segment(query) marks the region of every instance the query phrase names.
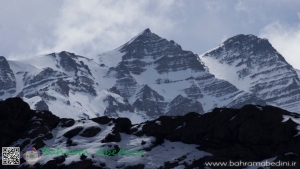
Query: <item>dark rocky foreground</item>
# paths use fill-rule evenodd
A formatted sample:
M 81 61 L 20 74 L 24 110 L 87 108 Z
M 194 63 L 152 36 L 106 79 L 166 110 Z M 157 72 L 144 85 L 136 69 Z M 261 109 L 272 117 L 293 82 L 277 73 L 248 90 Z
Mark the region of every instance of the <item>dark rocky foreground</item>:
M 154 136 L 156 140 L 149 149 L 144 151 L 148 151 L 161 144 L 166 140 L 198 145 L 197 149 L 211 153 L 213 156 L 207 156 L 194 161 L 190 164 L 184 164 L 186 168 L 204 168 L 204 162 L 219 162 L 240 161 L 247 162 L 260 161 L 275 157 L 277 158 L 273 161 L 296 162 L 296 167 L 271 167 L 271 169 L 284 168 L 300 168 L 300 137 L 297 123 L 291 119 L 283 122 L 284 115 L 300 120 L 300 115 L 286 111 L 276 107 L 268 106 L 263 107 L 251 105 L 246 105 L 240 109 L 216 108 L 212 112 L 201 115 L 196 113 L 190 113 L 184 116 L 162 116 L 155 120 L 146 122 L 138 125 L 142 126 L 142 130 L 137 131 L 137 127 L 133 127 L 129 119 L 125 118 L 114 119 L 106 117 L 102 117 L 91 119 L 95 122 L 101 124 L 107 124 L 111 122 L 115 125 L 111 132 L 102 140 L 98 140 L 104 143 L 115 142 L 119 142 L 121 138 L 119 133 L 125 133 L 138 136 Z M 29 106 L 19 98 L 11 98 L 4 101 L 0 101 L 0 141 L 1 147 L 8 147 L 19 140 L 25 140 L 18 145 L 23 153 L 25 147 L 29 145 L 39 149 L 45 146 L 45 141 L 53 138 L 52 130 L 58 126 L 65 127 L 70 127 L 74 125 L 74 119 L 61 119 L 54 115 L 48 111 L 38 111 L 30 110 Z M 75 161 L 68 165 L 62 164 L 65 160 L 64 156 L 49 161 L 45 164 L 36 163 L 35 168 L 51 169 L 56 168 L 76 168 L 85 169 L 107 168 L 104 163 L 102 166 L 95 166 L 92 159 L 82 157 L 79 161 Z M 81 136 L 92 138 L 102 130 L 96 127 L 88 127 L 86 128 L 77 128 L 65 133 L 64 137 L 68 138 L 70 146 L 72 146 L 72 138 L 81 132 Z M 167 162 L 159 168 L 173 168 L 179 165 L 178 162 Z M 120 168 L 142 169 L 146 167 L 143 163 L 133 166 L 124 166 Z M 4 169 L 17 168 L 16 166 L 0 166 Z M 24 165 L 18 168 L 28 168 L 28 165 Z M 21 164 L 26 161 L 22 157 Z M 225 167 L 210 167 L 213 168 L 227 168 Z

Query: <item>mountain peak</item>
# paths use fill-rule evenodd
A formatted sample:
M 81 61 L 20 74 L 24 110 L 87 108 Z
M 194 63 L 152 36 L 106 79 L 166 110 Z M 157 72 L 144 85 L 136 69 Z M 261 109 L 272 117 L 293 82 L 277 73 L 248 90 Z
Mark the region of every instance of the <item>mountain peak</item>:
M 8 64 L 7 61 L 7 60 L 4 56 L 0 56 L 0 63 L 3 63 Z
M 70 55 L 74 55 L 76 54 L 66 51 L 62 51 L 58 54 Z
M 276 50 L 268 40 L 269 39 L 261 38 L 251 34 L 246 35 L 244 34 L 240 34 L 235 36 L 234 36 L 226 40 L 223 44 L 224 45 L 226 49 L 238 49 L 242 51 L 243 49 L 243 51 L 247 50 L 249 52 L 253 51 L 252 52 L 257 54 L 261 53 L 260 54 L 273 51 L 272 52 L 274 53 L 272 55 L 276 56 L 275 54 L 279 53 Z M 285 60 L 280 57 L 280 58 L 283 62 Z
M 161 38 L 155 34 L 151 32 L 149 28 L 146 29 L 138 34 L 129 41 L 123 45 L 117 48 L 117 50 L 121 50 L 125 48 L 129 45 L 136 42 L 139 43 L 141 41 L 143 41 L 150 38 Z
M 146 36 L 147 37 L 152 35 L 153 34 L 155 33 L 152 33 L 150 29 L 148 28 L 146 29 L 137 35 L 136 38 L 143 36 L 143 37 Z
M 246 59 L 247 61 L 247 67 L 252 68 L 250 69 L 254 68 L 252 64 L 256 64 L 264 65 L 267 63 L 271 65 L 278 61 L 282 61 L 282 62 L 286 63 L 285 59 L 280 55 L 268 40 L 264 38 L 260 38 L 254 35 L 250 34 L 246 35 L 244 34 L 240 34 L 235 36 L 234 36 L 226 40 L 220 47 L 205 54 L 205 56 L 209 56 L 223 60 L 220 62 L 222 62 L 226 61 L 230 66 L 235 60 L 240 59 L 244 59 L 243 64 Z M 237 67 L 242 65 L 242 61 L 241 63 L 237 65 Z M 226 54 L 226 57 L 221 57 Z M 251 60 L 251 65 L 250 63 Z
M 3 61 L 7 59 L 3 56 L 0 56 L 0 61 Z
M 234 36 L 228 39 L 223 43 L 227 44 L 225 43 L 236 42 L 246 42 L 254 40 L 261 40 L 261 39 L 254 35 L 250 34 L 246 35 L 244 34 L 240 34 L 235 36 Z M 265 40 L 267 39 L 262 39 Z
M 141 33 L 145 34 L 152 33 L 150 29 L 148 28 L 146 29 Z

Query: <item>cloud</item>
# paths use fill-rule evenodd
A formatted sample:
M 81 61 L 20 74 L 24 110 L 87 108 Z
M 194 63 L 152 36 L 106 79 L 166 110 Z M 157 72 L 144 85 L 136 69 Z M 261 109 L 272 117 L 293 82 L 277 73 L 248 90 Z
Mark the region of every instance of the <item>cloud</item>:
M 219 11 L 227 9 L 227 4 L 225 2 L 216 0 L 205 0 L 206 7 L 208 11 L 212 12 L 216 13 L 214 12 L 219 12 Z
M 249 12 L 250 10 L 245 4 L 244 2 L 239 0 L 239 3 L 235 5 L 235 9 L 237 12 L 244 11 Z
M 227 34 L 223 35 L 222 40 L 221 38 L 221 43 L 225 42 L 228 38 Z
M 1 13 L 0 18 L 0 38 L 1 36 L 0 45 L 0 55 L 7 57 L 17 56 L 26 57 L 37 53 L 37 49 L 41 46 L 47 46 L 51 44 L 52 40 L 51 34 L 54 26 L 53 18 L 58 17 L 58 13 L 61 5 L 60 1 L 31 0 L 25 1 L 18 1 L 0 0 L 0 9 Z
M 173 20 L 171 13 L 175 6 L 181 5 L 173 0 L 159 1 L 125 1 L 121 0 L 115 1 L 104 1 L 92 0 L 88 1 L 84 0 L 79 0 L 75 1 L 71 0 L 66 0 L 60 13 L 60 17 L 56 22 L 57 24 L 54 33 L 55 39 L 54 46 L 50 47 L 40 48 L 40 53 L 57 52 L 64 50 L 87 55 L 93 55 L 113 49 L 128 41 L 144 29 L 149 28 L 156 33 L 166 33 L 175 28 L 178 22 Z
M 292 30 L 287 25 L 293 25 L 298 24 L 300 12 L 298 7 L 300 4 L 300 0 L 292 0 L 287 2 L 279 0 L 267 1 L 255 0 L 251 1 L 239 0 L 229 0 L 225 2 L 221 0 L 193 0 L 189 1 L 179 0 L 153 0 L 149 1 L 125 0 L 106 1 L 92 0 L 87 1 L 83 0 L 66 0 L 62 1 L 32 0 L 20 1 L 0 0 L 0 9 L 1 13 L 0 18 L 0 55 L 8 56 L 23 57 L 33 56 L 65 50 L 71 52 L 88 57 L 94 56 L 103 52 L 114 49 L 128 41 L 143 30 L 147 28 L 160 36 L 170 40 L 173 39 L 185 49 L 200 54 L 215 47 L 228 37 L 234 36 L 238 34 L 252 34 L 257 35 L 261 32 L 262 35 L 268 36 L 272 39 L 277 39 L 275 35 L 280 29 L 271 30 L 265 26 L 277 21 L 282 25 L 284 30 L 290 32 L 288 37 L 295 37 L 291 31 L 298 30 L 295 25 Z
M 279 22 L 273 22 L 262 29 L 259 35 L 259 36 L 263 38 L 267 38 L 275 49 L 280 53 L 281 53 L 288 63 L 292 64 L 294 68 L 299 69 L 300 71 L 300 47 L 299 49 L 300 43 L 300 24 L 293 26 L 285 25 Z

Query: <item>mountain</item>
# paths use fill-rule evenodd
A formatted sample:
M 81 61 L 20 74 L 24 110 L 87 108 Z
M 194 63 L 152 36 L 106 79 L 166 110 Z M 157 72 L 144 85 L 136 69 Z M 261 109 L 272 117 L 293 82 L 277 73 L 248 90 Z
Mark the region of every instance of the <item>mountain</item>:
M 299 79 L 300 77 L 300 70 L 296 69 L 294 70 L 297 72 Z
M 299 113 L 300 107 L 300 85 L 299 76 L 294 68 L 288 63 L 286 61 L 283 56 L 276 51 L 268 41 L 267 39 L 262 39 L 252 35 L 237 35 L 227 40 L 218 47 L 200 56 L 201 60 L 208 66 L 210 72 L 218 77 L 231 83 L 241 90 L 254 94 L 257 97 L 267 102 L 267 104 L 276 106 L 290 111 Z
M 299 78 L 294 70 L 274 48 L 267 42 L 251 35 L 243 37 L 242 35 L 228 39 L 223 45 L 230 51 L 226 61 L 218 61 L 224 53 L 225 47 L 221 47 L 199 56 L 190 51 L 183 50 L 181 46 L 172 40 L 167 40 L 146 29 L 129 41 L 116 49 L 96 56 L 86 57 L 65 51 L 18 60 L 7 60 L 1 56 L 5 69 L 0 69 L 0 73 L 3 83 L 10 85 L 0 90 L 6 93 L 1 95 L 0 99 L 18 96 L 28 103 L 32 109 L 41 110 L 49 110 L 59 117 L 87 119 L 98 117 L 105 115 L 112 118 L 127 117 L 131 119 L 133 123 L 139 123 L 148 120 L 152 120 L 164 115 L 183 115 L 189 112 L 196 112 L 200 114 L 210 111 L 216 107 L 240 108 L 247 104 L 265 105 L 270 104 L 292 111 L 300 113 L 298 108 L 299 92 Z M 220 69 L 227 65 L 226 70 L 218 71 L 211 66 L 218 63 Z M 251 55 L 251 59 L 247 59 L 247 55 Z M 250 44 L 247 39 L 253 39 Z M 239 61 L 239 66 L 235 66 L 237 61 Z M 233 68 L 234 72 L 227 72 Z
M 16 89 L 16 80 L 14 75 L 11 69 L 10 70 L 10 66 L 5 57 L 1 56 L 0 57 L 0 97 L 8 97 L 11 95 L 9 94 L 15 93 Z
M 276 107 L 270 106 L 246 105 L 239 109 L 223 108 L 216 108 L 205 114 L 191 112 L 182 116 L 162 116 L 157 119 L 133 125 L 128 118 L 109 118 L 105 116 L 84 120 L 76 120 L 68 118 L 60 118 L 47 111 L 30 110 L 29 105 L 19 98 L 10 98 L 4 101 L 0 101 L 0 147 L 20 147 L 20 154 L 25 153 L 29 147 L 34 147 L 44 154 L 34 167 L 38 169 L 69 169 L 73 168 L 88 169 L 150 169 L 183 168 L 187 169 L 200 168 L 220 168 L 220 166 L 208 166 L 210 162 L 222 162 L 228 165 L 229 161 L 237 165 L 239 169 L 247 167 L 238 162 L 249 162 L 247 166 L 253 166 L 253 162 L 267 162 L 296 164 L 296 166 L 281 166 L 287 169 L 300 168 L 300 132 L 299 128 L 300 122 L 300 115 Z M 2 166 L 3 169 L 17 168 L 22 169 L 28 169 L 28 165 L 22 157 L 20 166 Z M 70 154 L 75 151 L 88 152 L 84 155 Z M 116 156 L 111 156 L 115 149 L 120 154 Z M 269 169 L 279 168 L 277 166 L 273 166 Z M 221 168 L 233 168 L 229 166 Z

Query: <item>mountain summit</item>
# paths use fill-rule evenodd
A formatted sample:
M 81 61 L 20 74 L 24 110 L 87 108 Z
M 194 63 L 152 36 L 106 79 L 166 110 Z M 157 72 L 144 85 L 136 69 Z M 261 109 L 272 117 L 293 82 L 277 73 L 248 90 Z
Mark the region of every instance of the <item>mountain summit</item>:
M 0 98 L 7 97 L 11 96 L 10 95 L 10 94 L 15 93 L 16 87 L 16 80 L 14 75 L 11 69 L 10 70 L 10 66 L 7 61 L 5 57 L 1 56 L 0 57 Z
M 109 117 L 128 117 L 135 123 L 153 119 L 163 115 L 183 115 L 191 111 L 202 114 L 211 110 L 216 107 L 224 107 L 239 108 L 247 104 L 254 104 L 265 105 L 266 103 L 275 105 L 285 109 L 298 111 L 297 106 L 299 98 L 299 80 L 295 71 L 271 45 L 265 40 L 252 35 L 238 35 L 227 40 L 218 48 L 199 56 L 190 51 L 183 50 L 181 46 L 172 40 L 167 40 L 146 29 L 128 42 L 114 50 L 103 53 L 93 58 L 89 58 L 64 51 L 59 53 L 54 53 L 29 59 L 17 60 L 7 60 L 2 56 L 0 63 L 6 66 L 0 70 L 1 80 L 9 86 L 0 90 L 9 94 L 0 94 L 1 99 L 16 96 L 22 97 L 33 109 L 43 110 L 47 109 L 60 117 L 83 118 L 87 119 L 105 115 Z
M 202 55 L 201 58 L 208 67 L 211 73 L 215 74 L 218 77 L 228 81 L 236 86 L 240 89 L 254 94 L 259 98 L 265 100 L 268 104 L 280 107 L 290 111 L 300 112 L 300 81 L 297 73 L 290 64 L 287 63 L 283 56 L 274 49 L 267 39 L 262 39 L 252 35 L 237 35 L 227 40 L 217 48 Z

